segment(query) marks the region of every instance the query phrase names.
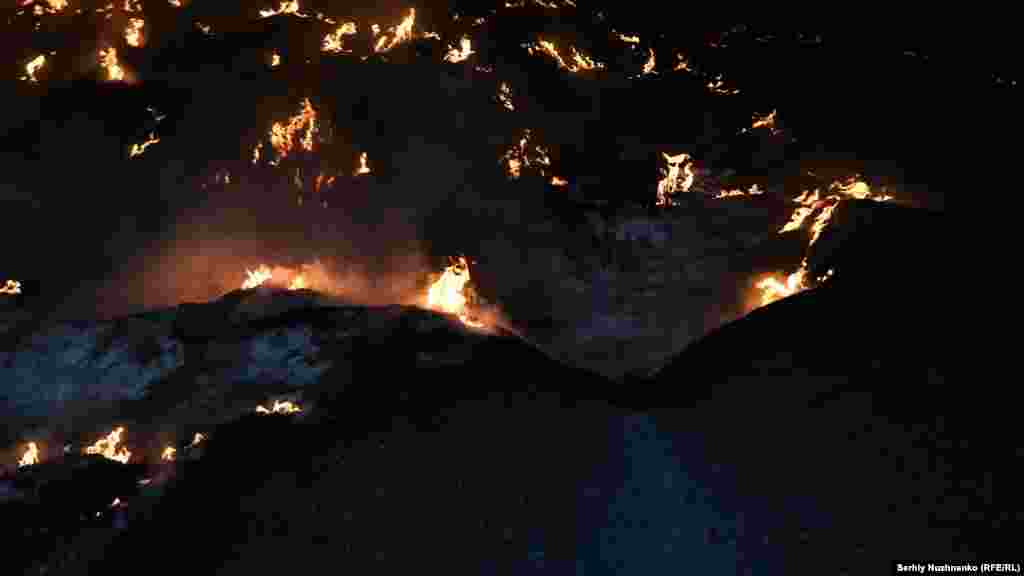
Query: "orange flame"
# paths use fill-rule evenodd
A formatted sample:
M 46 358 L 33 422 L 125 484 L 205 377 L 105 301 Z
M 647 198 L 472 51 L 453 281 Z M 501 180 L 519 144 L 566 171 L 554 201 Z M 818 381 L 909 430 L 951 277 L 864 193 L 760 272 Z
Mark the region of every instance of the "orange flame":
M 649 56 L 647 60 L 643 66 L 642 73 L 644 75 L 648 75 L 653 73 L 656 65 L 656 60 L 654 50 L 649 48 Z
M 554 59 L 560 68 L 573 72 L 596 70 L 605 69 L 605 64 L 594 61 L 592 58 L 581 53 L 574 47 L 570 46 L 572 54 L 572 64 L 567 63 L 559 53 L 554 43 L 546 40 L 538 39 L 537 43 L 526 45 L 528 53 L 532 55 L 536 52 L 546 54 Z
M 665 177 L 658 182 L 656 206 L 670 206 L 674 203 L 671 196 L 678 192 L 688 192 L 692 185 L 695 177 L 690 165 L 691 159 L 688 154 L 682 153 L 672 156 L 663 152 L 662 156 L 669 165 Z
M 498 99 L 505 108 L 510 111 L 514 111 L 515 108 L 511 99 L 511 88 L 506 82 L 502 82 L 499 87 Z
M 18 463 L 18 468 L 38 464 L 40 461 L 38 448 L 36 442 L 28 442 L 25 452 Z
M 415 20 L 415 9 L 410 7 L 410 13 L 398 26 L 391 29 L 391 36 L 390 41 L 387 36 L 382 36 L 378 41 L 374 48 L 375 52 L 381 53 L 390 51 L 399 44 L 412 38 L 412 32 Z M 373 31 L 375 35 L 379 32 L 379 27 Z
M 560 186 L 558 187 L 569 185 L 567 180 L 557 176 L 553 176 L 550 181 L 551 186 Z
M 460 41 L 460 48 L 455 48 L 454 46 L 450 46 L 448 52 L 444 58 L 444 61 L 451 63 L 455 63 L 462 62 L 468 59 L 468 57 L 476 52 L 472 50 L 471 41 L 470 37 L 463 36 Z
M 683 54 L 677 54 L 677 62 L 673 68 L 673 71 L 684 71 L 693 72 L 688 62 Z
M 176 458 L 177 449 L 172 446 L 166 446 L 161 455 L 161 461 L 173 462 Z
M 127 463 L 130 458 L 131 454 L 124 446 L 118 447 L 121 442 L 121 438 L 124 431 L 124 427 L 118 427 L 105 437 L 99 440 L 94 444 L 86 448 L 86 454 L 98 454 L 108 459 L 114 460 L 123 463 Z
M 290 414 L 302 412 L 302 409 L 297 405 L 289 401 L 274 401 L 272 408 L 268 409 L 260 405 L 256 407 L 255 411 L 260 414 Z
M 803 262 L 798 270 L 788 276 L 784 282 L 782 282 L 773 277 L 767 277 L 761 280 L 756 286 L 762 291 L 761 300 L 761 305 L 763 306 L 792 295 L 807 288 L 806 277 L 807 271 L 805 266 L 806 262 Z
M 142 47 L 145 41 L 143 33 L 145 22 L 142 18 L 131 18 L 128 25 L 125 30 L 124 35 L 126 43 L 130 46 L 135 47 Z
M 9 279 L 5 281 L 4 285 L 0 286 L 0 294 L 7 295 L 17 295 L 22 293 L 21 287 L 21 283 L 17 281 Z
M 756 184 L 753 184 L 747 192 L 741 189 L 729 190 L 720 190 L 718 194 L 713 198 L 718 199 L 732 197 L 749 196 L 760 195 L 764 193 Z
M 290 290 L 312 289 L 314 283 L 323 284 L 325 274 L 318 263 L 304 265 L 299 269 L 277 266 L 271 268 L 265 265 L 260 265 L 254 270 L 245 270 L 246 278 L 241 285 L 241 289 L 249 290 L 266 285 L 285 287 Z
M 355 175 L 359 175 L 366 174 L 370 173 L 370 169 L 368 165 L 368 157 L 366 152 L 361 152 L 359 158 L 359 162 L 360 164 L 355 173 Z
M 327 34 L 324 38 L 322 44 L 322 51 L 332 53 L 348 53 L 352 51 L 345 48 L 343 44 L 345 36 L 355 35 L 357 31 L 356 23 L 352 22 L 348 22 L 343 24 L 333 32 Z
M 272 275 L 268 266 L 261 265 L 255 270 L 246 270 L 247 279 L 243 283 L 241 287 L 244 290 L 253 289 L 263 284 L 270 279 Z
M 191 447 L 195 447 L 206 439 L 205 435 L 201 433 L 195 433 L 194 437 L 190 445 Z
M 300 8 L 298 0 L 282 0 L 276 10 L 272 9 L 268 9 L 260 10 L 259 13 L 262 18 L 266 18 L 281 14 L 291 14 L 301 18 L 305 18 L 309 16 L 300 12 Z
M 181 8 L 182 4 L 181 0 L 168 0 L 169 4 L 173 7 Z
M 151 136 L 147 140 L 140 144 L 139 143 L 133 144 L 129 154 L 129 158 L 133 158 L 140 155 L 151 145 L 159 142 L 160 140 L 155 134 L 151 134 Z
M 464 293 L 465 286 L 470 280 L 469 266 L 466 258 L 461 256 L 446 268 L 438 279 L 428 288 L 427 297 L 427 308 L 449 314 L 456 315 L 464 324 L 474 327 L 483 327 L 482 323 L 470 317 L 467 307 L 467 299 Z
M 618 38 L 623 42 L 630 44 L 639 44 L 640 40 L 639 36 L 635 35 L 630 36 L 618 33 Z
M 530 167 L 536 164 L 542 166 L 539 170 L 541 177 L 545 175 L 544 167 L 550 166 L 550 160 L 547 149 L 539 145 L 533 146 L 533 150 L 537 155 L 531 158 L 529 143 L 532 133 L 530 129 L 524 129 L 517 146 L 513 146 L 503 155 L 502 159 L 506 165 L 506 174 L 511 179 L 518 179 L 521 175 L 523 167 Z
M 272 52 L 270 65 L 272 68 L 277 67 L 281 64 L 281 56 L 276 50 Z
M 46 59 L 44 55 L 38 55 L 27 63 L 26 62 L 25 70 L 26 74 L 20 78 L 31 83 L 38 83 L 38 80 L 35 75 L 38 70 L 44 66 Z
M 270 132 L 271 145 L 277 153 L 277 162 L 286 157 L 299 144 L 305 151 L 313 151 L 313 136 L 317 129 L 316 121 L 317 114 L 308 98 L 304 98 L 301 109 L 298 114 L 292 117 L 286 122 L 277 122 L 272 125 Z M 298 135 L 302 132 L 302 138 L 298 141 Z
M 125 79 L 125 73 L 118 60 L 116 48 L 111 47 L 105 50 L 100 50 L 99 55 L 100 66 L 106 69 L 108 80 L 113 81 L 121 81 Z

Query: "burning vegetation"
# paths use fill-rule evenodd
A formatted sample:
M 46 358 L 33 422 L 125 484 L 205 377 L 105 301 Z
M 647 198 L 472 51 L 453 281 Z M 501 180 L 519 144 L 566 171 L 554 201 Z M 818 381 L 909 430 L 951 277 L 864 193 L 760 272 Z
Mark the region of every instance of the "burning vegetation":
M 288 415 L 292 414 L 301 413 L 302 409 L 297 405 L 290 401 L 275 401 L 269 409 L 261 405 L 257 406 L 255 410 L 256 413 L 265 415 L 276 414 Z
M 99 455 L 111 460 L 117 461 L 123 464 L 128 462 L 132 454 L 122 443 L 122 436 L 125 430 L 124 427 L 118 427 L 112 431 L 105 437 L 85 449 L 85 453 L 91 455 Z

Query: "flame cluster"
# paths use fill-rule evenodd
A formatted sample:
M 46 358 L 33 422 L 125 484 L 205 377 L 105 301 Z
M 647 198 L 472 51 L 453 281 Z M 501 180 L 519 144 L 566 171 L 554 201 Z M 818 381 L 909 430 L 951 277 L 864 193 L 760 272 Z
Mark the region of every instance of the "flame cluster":
M 304 98 L 298 113 L 284 122 L 276 122 L 272 124 L 269 134 L 270 143 L 276 154 L 276 158 L 270 163 L 275 165 L 290 154 L 293 150 L 300 149 L 307 151 L 312 151 L 314 146 L 314 135 L 317 131 L 317 114 L 308 97 Z M 254 162 L 258 161 L 259 157 L 258 146 L 254 154 Z
M 145 42 L 143 32 L 145 25 L 145 21 L 141 18 L 134 17 L 129 20 L 128 25 L 125 30 L 124 35 L 126 43 L 130 46 L 138 48 L 143 46 Z
M 34 442 L 28 442 L 25 452 L 18 462 L 18 468 L 34 465 L 40 462 L 38 445 Z
M 0 295 L 17 295 L 22 293 L 21 287 L 21 283 L 17 281 L 8 279 L 0 288 Z
M 302 408 L 290 401 L 274 401 L 272 407 L 268 409 L 261 405 L 258 405 L 255 410 L 256 413 L 265 415 L 274 414 L 287 414 L 302 413 Z
M 426 301 L 427 308 L 456 316 L 465 324 L 472 327 L 483 327 L 482 323 L 472 318 L 467 307 L 468 300 L 464 292 L 466 286 L 470 279 L 469 265 L 465 257 L 461 256 L 444 269 L 441 275 L 428 289 Z
M 340 26 L 334 31 L 327 34 L 323 39 L 321 48 L 323 52 L 332 53 L 351 53 L 351 50 L 344 47 L 344 37 L 355 35 L 357 31 L 356 23 L 352 22 L 346 22 Z
M 31 83 L 39 83 L 36 74 L 45 64 L 46 60 L 45 56 L 40 54 L 26 63 L 25 68 L 25 74 L 20 78 Z
M 160 139 L 155 134 L 151 134 L 144 142 L 133 144 L 129 152 L 129 158 L 134 158 L 144 153 L 147 148 L 153 144 L 160 142 Z
M 388 52 L 401 43 L 412 39 L 416 13 L 414 8 L 410 8 L 409 15 L 398 25 L 389 29 L 389 34 L 380 34 L 380 28 L 374 24 L 371 28 L 375 36 L 380 36 L 377 40 L 374 46 L 374 51 L 378 53 L 384 53 Z
M 529 129 L 524 129 L 523 133 L 516 145 L 507 150 L 502 159 L 506 167 L 506 174 L 509 179 L 518 179 L 522 174 L 523 168 L 535 166 L 540 166 L 538 170 L 541 176 L 546 176 L 546 169 L 551 163 L 547 148 L 539 145 L 534 145 L 531 151 L 530 142 L 533 132 Z
M 556 46 L 553 42 L 545 40 L 539 39 L 536 43 L 526 45 L 527 50 L 530 55 L 538 54 L 546 54 L 555 60 L 559 68 L 574 72 L 600 70 L 604 69 L 605 65 L 578 51 L 574 46 L 570 46 L 571 55 L 571 63 L 563 59 Z
M 450 46 L 448 51 L 444 58 L 444 62 L 455 63 L 463 62 L 468 59 L 471 55 L 475 53 L 472 49 L 471 39 L 464 35 L 460 40 L 460 45 L 458 49 L 453 46 Z
M 278 284 L 287 286 L 289 290 L 299 290 L 309 288 L 309 283 L 304 274 L 295 270 L 283 267 L 276 267 L 273 269 L 265 265 L 261 265 L 253 270 L 246 269 L 246 278 L 241 285 L 241 289 L 246 290 L 254 289 L 263 285 Z
M 124 432 L 124 427 L 118 427 L 111 432 L 105 437 L 99 440 L 91 446 L 86 447 L 85 452 L 87 454 L 93 455 L 97 454 L 109 459 L 123 463 L 127 463 L 131 456 L 131 452 L 123 445 L 119 446 L 122 441 L 122 435 Z
M 754 196 L 763 194 L 765 192 L 759 188 L 757 184 L 753 184 L 748 190 L 737 189 L 729 190 L 720 190 L 718 194 L 713 198 L 717 199 L 735 197 Z
M 683 153 L 672 155 L 663 152 L 662 155 L 668 166 L 664 176 L 658 183 L 656 205 L 668 207 L 674 204 L 672 197 L 676 193 L 689 191 L 693 184 L 695 176 L 691 166 L 692 160 L 688 153 Z
M 118 59 L 117 50 L 112 47 L 99 51 L 99 61 L 100 65 L 106 72 L 108 81 L 123 81 L 125 78 L 125 72 Z

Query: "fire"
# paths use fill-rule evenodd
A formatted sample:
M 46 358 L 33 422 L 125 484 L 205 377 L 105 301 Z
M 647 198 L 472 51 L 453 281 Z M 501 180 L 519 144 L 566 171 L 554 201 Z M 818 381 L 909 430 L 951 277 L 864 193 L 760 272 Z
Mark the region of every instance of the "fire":
M 649 48 L 649 56 L 647 60 L 643 66 L 642 73 L 644 75 L 648 75 L 653 73 L 656 65 L 656 60 L 654 50 Z
M 303 19 L 309 16 L 300 12 L 300 8 L 298 0 L 282 0 L 277 10 L 269 9 L 260 10 L 259 13 L 262 18 L 266 18 L 282 14 L 292 14 Z
M 160 140 L 155 134 L 151 134 L 148 139 L 140 144 L 139 143 L 133 144 L 129 154 L 129 158 L 133 158 L 140 155 L 151 145 L 159 142 Z
M 272 52 L 270 66 L 273 68 L 278 67 L 281 63 L 281 56 L 276 50 Z
M 181 0 L 168 0 L 169 4 L 173 7 L 179 8 L 183 5 L 182 4 Z
M 557 186 L 559 187 L 569 185 L 567 180 L 557 176 L 553 176 L 550 181 L 551 186 Z
M 503 82 L 499 85 L 498 99 L 505 108 L 510 111 L 514 111 L 515 109 L 511 99 L 511 88 L 507 83 Z
M 844 198 L 867 199 L 882 202 L 892 199 L 888 194 L 873 194 L 867 183 L 855 176 L 842 181 L 833 182 L 830 186 L 831 194 L 822 198 L 818 190 L 803 192 L 793 200 L 798 206 L 786 224 L 779 230 L 780 234 L 802 228 L 805 222 L 816 212 L 818 212 L 810 227 L 811 233 L 807 249 L 815 244 L 831 220 L 836 208 Z M 807 278 L 808 272 L 806 256 L 797 271 L 789 275 L 784 283 L 774 278 L 765 278 L 756 285 L 762 292 L 761 303 L 764 305 L 806 289 L 808 285 Z M 830 270 L 823 276 L 815 280 L 820 283 L 831 277 L 834 271 Z
M 286 122 L 277 122 L 272 125 L 270 132 L 271 145 L 277 153 L 277 161 L 283 159 L 295 148 L 297 141 L 305 151 L 313 151 L 313 136 L 317 129 L 316 121 L 317 114 L 308 98 L 304 98 L 301 109 L 298 114 L 292 117 Z M 298 141 L 298 135 L 302 132 L 302 138 Z
M 719 74 L 705 85 L 712 93 L 723 95 L 734 95 L 739 93 L 739 89 L 725 87 L 725 81 Z
M 415 9 L 410 7 L 410 13 L 398 26 L 391 29 L 391 35 L 390 42 L 387 36 L 382 36 L 378 41 L 374 48 L 375 52 L 381 53 L 390 51 L 399 44 L 412 38 L 412 32 L 415 20 Z M 373 32 L 376 35 L 379 28 Z
M 86 454 L 99 454 L 106 458 L 124 463 L 127 463 L 130 458 L 131 454 L 124 446 L 117 447 L 121 442 L 122 435 L 124 431 L 124 427 L 118 427 L 105 437 L 99 440 L 94 444 L 86 448 Z
M 773 110 L 771 113 L 759 119 L 756 114 L 751 128 L 754 129 L 765 127 L 774 130 L 775 126 L 776 110 Z
M 463 62 L 468 59 L 470 55 L 475 53 L 472 49 L 470 37 L 463 36 L 460 41 L 460 48 L 457 49 L 451 45 L 443 61 L 453 63 Z
M 9 295 L 17 295 L 22 293 L 21 287 L 21 283 L 19 281 L 11 280 L 10 279 L 5 281 L 4 285 L 0 286 L 0 294 Z
M 175 459 L 177 450 L 172 446 L 166 446 L 161 455 L 161 461 L 173 462 Z
M 538 39 L 537 43 L 526 45 L 528 53 L 532 55 L 536 52 L 546 54 L 554 59 L 557 63 L 559 67 L 575 73 L 582 70 L 586 71 L 603 69 L 606 65 L 595 61 L 591 58 L 581 53 L 574 47 L 570 47 L 572 54 L 572 64 L 567 63 L 559 53 L 554 43 L 546 40 Z
M 463 292 L 466 285 L 470 280 L 469 266 L 466 258 L 461 256 L 447 267 L 439 278 L 429 287 L 427 295 L 427 307 L 437 311 L 458 316 L 464 324 L 474 327 L 481 327 L 483 324 L 471 318 L 466 305 L 467 299 Z
M 639 44 L 640 40 L 639 36 L 635 35 L 630 36 L 619 33 L 618 38 L 623 42 L 630 44 Z
M 20 78 L 26 80 L 32 83 L 38 83 L 38 80 L 35 75 L 38 70 L 44 66 L 46 59 L 44 55 L 38 55 L 26 64 L 25 69 L 26 74 Z
M 347 22 L 339 27 L 333 32 L 327 34 L 324 38 L 322 44 L 322 51 L 332 53 L 349 53 L 352 51 L 345 48 L 343 44 L 345 36 L 356 35 L 357 29 L 355 22 Z
M 18 468 L 38 464 L 40 461 L 38 448 L 36 442 L 29 442 L 23 455 L 18 463 Z
M 370 169 L 368 166 L 368 157 L 366 152 L 361 152 L 359 158 L 359 162 L 360 164 L 355 173 L 355 175 L 360 175 L 370 173 Z
M 99 55 L 99 60 L 100 64 L 107 72 L 108 81 L 121 81 L 125 79 L 125 73 L 118 60 L 116 48 L 111 47 L 105 50 L 100 50 Z
M 195 447 L 206 439 L 205 435 L 201 433 L 195 433 L 194 437 L 190 445 L 191 447 Z
M 290 414 L 302 412 L 302 409 L 297 405 L 289 401 L 274 401 L 272 408 L 268 409 L 261 405 L 257 406 L 255 411 L 260 414 Z
M 718 194 L 713 198 L 718 199 L 732 197 L 749 196 L 760 195 L 764 193 L 756 184 L 753 184 L 747 192 L 741 189 L 729 190 L 720 190 Z
M 254 289 L 261 286 L 270 285 L 285 287 L 290 290 L 296 290 L 311 289 L 315 283 L 324 284 L 324 271 L 315 263 L 311 265 L 304 265 L 299 269 L 277 266 L 271 268 L 265 265 L 260 265 L 254 270 L 245 269 L 246 278 L 241 285 L 241 289 L 246 290 Z
M 244 290 L 253 289 L 263 284 L 270 279 L 272 275 L 270 270 L 266 265 L 261 265 L 255 270 L 246 270 L 247 279 L 243 283 L 241 287 Z
M 529 146 L 528 146 L 531 135 L 531 129 L 524 129 L 523 134 L 520 139 L 517 146 L 513 146 L 503 155 L 502 159 L 506 164 L 506 173 L 510 179 L 518 179 L 521 175 L 523 167 L 531 167 L 534 163 L 543 166 L 550 166 L 550 159 L 547 151 L 544 147 L 537 145 L 533 147 L 537 155 L 531 161 Z M 539 171 L 542 176 L 545 176 L 545 171 L 542 167 Z
M 300 275 L 295 276 L 289 284 L 289 290 L 298 290 L 307 289 L 308 285 L 306 280 L 303 275 L 299 274 Z
M 144 44 L 144 37 L 143 32 L 145 25 L 145 21 L 141 18 L 131 18 L 127 27 L 124 33 L 125 40 L 128 45 L 134 47 L 142 47 Z
M 685 71 L 692 72 L 688 62 L 683 54 L 677 54 L 677 62 L 673 68 L 673 71 Z
M 658 182 L 656 206 L 669 206 L 673 204 L 671 196 L 678 192 L 688 192 L 692 185 L 695 177 L 690 165 L 691 158 L 688 154 L 682 153 L 672 156 L 663 152 L 662 155 L 668 164 L 668 169 L 665 177 Z

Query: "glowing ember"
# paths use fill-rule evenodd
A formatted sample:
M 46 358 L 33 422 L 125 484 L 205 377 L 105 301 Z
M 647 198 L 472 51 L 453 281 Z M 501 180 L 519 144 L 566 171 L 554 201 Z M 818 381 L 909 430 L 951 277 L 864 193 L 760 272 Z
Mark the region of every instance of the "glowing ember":
M 343 44 L 345 36 L 356 35 L 357 29 L 355 22 L 347 22 L 339 27 L 333 32 L 327 34 L 324 38 L 322 44 L 322 51 L 332 53 L 348 53 L 352 51 L 345 48 Z
M 161 455 L 161 461 L 173 462 L 175 459 L 177 450 L 172 446 L 166 446 Z
M 145 25 L 145 21 L 140 18 L 131 18 L 127 27 L 124 33 L 125 40 L 128 45 L 134 47 L 142 47 L 144 44 L 144 39 L 143 32 Z
M 651 74 L 655 72 L 656 61 L 655 54 L 653 49 L 649 49 L 649 56 L 647 60 L 643 66 L 642 73 L 643 75 L 647 75 Z
M 302 412 L 302 409 L 297 405 L 289 401 L 275 401 L 271 409 L 267 409 L 261 405 L 257 407 L 255 411 L 260 414 L 293 414 Z
M 734 88 L 727 88 L 725 85 L 725 81 L 720 75 L 715 77 L 705 85 L 713 94 L 728 95 L 734 95 L 739 93 L 739 90 Z
M 554 43 L 549 41 L 538 39 L 537 43 L 526 46 L 529 54 L 541 53 L 546 54 L 554 59 L 557 63 L 559 67 L 575 73 L 574 72 L 604 69 L 605 65 L 595 61 L 591 58 L 581 53 L 574 47 L 570 47 L 572 54 L 572 64 L 567 63 L 559 53 Z
M 412 38 L 412 32 L 415 20 L 415 9 L 411 7 L 409 15 L 397 26 L 391 29 L 391 36 L 390 41 L 387 36 L 383 36 L 379 39 L 374 48 L 375 52 L 381 53 L 390 51 L 399 44 Z M 373 32 L 377 35 L 379 28 Z
M 281 57 L 279 53 L 278 54 L 276 50 L 272 52 L 270 65 L 272 68 L 277 67 L 281 64 Z
M 750 196 L 759 195 L 765 193 L 754 183 L 749 190 L 745 191 L 741 189 L 729 190 L 720 190 L 718 194 L 713 198 L 718 199 L 732 197 Z
M 510 111 L 514 111 L 515 109 L 511 99 L 511 87 L 506 83 L 502 82 L 499 87 L 498 99 L 505 108 Z
M 307 289 L 308 285 L 306 280 L 303 275 L 299 274 L 293 278 L 289 284 L 289 290 L 298 290 Z
M 356 171 L 354 175 L 359 175 L 366 174 L 370 173 L 370 169 L 368 166 L 368 157 L 366 152 L 361 152 L 359 158 L 359 166 Z
M 34 465 L 40 463 L 39 452 L 36 442 L 29 442 L 23 455 L 18 463 L 18 468 Z
M 679 192 L 688 192 L 692 185 L 695 177 L 690 165 L 691 159 L 688 154 L 684 153 L 672 156 L 662 152 L 663 157 L 669 166 L 665 176 L 658 182 L 656 206 L 669 206 L 673 204 L 671 196 Z
M 553 176 L 550 181 L 551 186 L 556 186 L 560 187 L 569 185 L 567 180 L 557 176 Z
M 470 55 L 476 53 L 472 50 L 470 37 L 463 36 L 460 41 L 460 48 L 456 49 L 455 47 L 450 46 L 448 52 L 444 58 L 444 61 L 452 63 L 462 62 L 468 59 Z
M 470 279 L 468 263 L 465 257 L 460 257 L 447 267 L 439 278 L 429 287 L 427 295 L 427 307 L 437 311 L 458 316 L 461 321 L 468 326 L 481 327 L 483 324 L 471 318 L 466 305 L 467 299 L 463 292 L 466 285 Z
M 673 71 L 684 71 L 693 72 L 683 54 L 677 54 L 677 62 L 673 68 Z
M 182 5 L 182 4 L 181 0 L 168 0 L 169 4 L 173 7 L 178 7 L 179 9 Z
M 193 440 L 190 445 L 191 447 L 195 447 L 206 439 L 205 435 L 201 433 L 195 433 Z
M 302 101 L 302 107 L 298 114 L 292 117 L 286 122 L 277 122 L 272 125 L 270 132 L 271 145 L 277 153 L 277 162 L 284 158 L 299 145 L 306 151 L 313 151 L 313 136 L 317 129 L 316 122 L 317 114 L 307 97 Z M 302 139 L 298 138 L 302 132 Z
M 760 118 L 755 115 L 752 127 L 754 129 L 765 127 L 774 130 L 775 126 L 776 111 L 774 110 L 769 114 Z
M 104 438 L 99 440 L 94 444 L 86 448 L 86 454 L 98 454 L 108 459 L 114 460 L 123 463 L 127 463 L 130 458 L 131 454 L 124 446 L 117 447 L 121 442 L 124 427 L 118 427 Z
M 254 289 L 261 286 L 272 286 L 285 288 L 292 290 L 312 289 L 314 285 L 321 285 L 326 282 L 324 269 L 317 263 L 305 264 L 299 269 L 280 266 L 270 267 L 262 264 L 254 270 L 245 270 L 246 278 L 241 285 L 241 289 L 246 290 Z
M 99 58 L 100 66 L 106 70 L 108 80 L 113 81 L 122 81 L 125 77 L 125 73 L 118 60 L 116 49 L 112 47 L 99 51 Z
M 503 155 L 502 160 L 506 165 L 506 174 L 511 179 L 518 179 L 521 175 L 523 167 L 530 167 L 535 164 L 542 166 L 550 166 L 550 159 L 547 151 L 544 147 L 536 145 L 532 148 L 536 152 L 536 156 L 532 158 L 530 152 L 528 144 L 531 137 L 531 129 L 524 129 L 523 134 L 520 139 L 517 146 L 512 147 Z M 545 175 L 545 169 L 540 167 L 539 171 L 542 177 Z
M 196 22 L 196 27 L 202 32 L 206 35 L 212 35 L 212 26 L 204 24 L 200 22 Z
M 39 55 L 26 63 L 25 70 L 26 74 L 20 78 L 26 80 L 32 83 L 37 83 L 38 81 L 35 75 L 38 70 L 45 64 L 46 59 L 44 55 Z
M 635 35 L 630 36 L 619 33 L 618 37 L 621 41 L 630 44 L 639 44 L 640 40 L 639 36 Z
M 291 14 L 301 18 L 309 17 L 301 12 L 298 0 L 282 0 L 277 10 L 269 9 L 260 10 L 259 13 L 262 18 L 266 18 L 278 15 L 282 15 Z
M 140 144 L 139 143 L 133 144 L 129 154 L 129 158 L 133 158 L 140 155 L 151 145 L 159 142 L 160 140 L 155 134 L 151 134 L 149 138 L 145 141 Z
M 0 286 L 0 294 L 5 295 L 17 295 L 22 293 L 21 286 L 20 282 L 13 280 L 6 280 L 4 285 Z

